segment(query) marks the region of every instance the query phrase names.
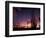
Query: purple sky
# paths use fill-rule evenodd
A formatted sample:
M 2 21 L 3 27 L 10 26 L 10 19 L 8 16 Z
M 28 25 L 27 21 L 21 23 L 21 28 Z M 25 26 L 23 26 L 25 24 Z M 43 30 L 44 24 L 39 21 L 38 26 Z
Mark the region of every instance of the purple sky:
M 13 22 L 15 25 L 15 22 L 18 22 L 30 20 L 31 22 L 32 17 L 35 16 L 40 16 L 40 9 L 38 8 L 28 8 L 18 7 L 14 8 L 16 7 L 13 7 Z

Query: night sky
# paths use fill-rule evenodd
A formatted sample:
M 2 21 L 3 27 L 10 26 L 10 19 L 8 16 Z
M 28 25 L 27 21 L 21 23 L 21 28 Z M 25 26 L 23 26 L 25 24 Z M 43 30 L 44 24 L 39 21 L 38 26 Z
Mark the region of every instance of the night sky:
M 16 25 L 14 24 L 19 23 L 27 21 L 31 21 L 32 17 L 35 16 L 40 16 L 40 8 L 30 8 L 18 7 L 13 7 L 13 25 Z

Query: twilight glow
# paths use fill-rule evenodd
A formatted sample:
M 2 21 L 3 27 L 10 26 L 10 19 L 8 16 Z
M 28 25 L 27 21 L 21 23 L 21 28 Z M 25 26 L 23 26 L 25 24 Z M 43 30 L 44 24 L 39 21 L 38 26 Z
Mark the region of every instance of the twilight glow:
M 15 7 L 13 7 L 13 26 L 15 28 L 17 27 L 17 28 L 32 28 L 33 25 L 33 22 L 32 22 L 33 19 L 34 18 L 35 22 L 39 23 L 39 17 L 40 17 L 40 9 L 39 8 L 23 8 L 23 7 L 17 7 L 15 8 Z M 35 17 L 35 18 L 34 18 Z

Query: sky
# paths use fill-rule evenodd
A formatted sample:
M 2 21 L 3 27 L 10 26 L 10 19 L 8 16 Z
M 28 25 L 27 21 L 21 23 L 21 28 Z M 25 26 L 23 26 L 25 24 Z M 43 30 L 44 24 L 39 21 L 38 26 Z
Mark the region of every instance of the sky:
M 13 7 L 13 24 L 15 25 L 17 23 L 21 23 L 29 21 L 31 21 L 32 17 L 35 16 L 40 16 L 40 8 L 31 8 L 19 7 Z

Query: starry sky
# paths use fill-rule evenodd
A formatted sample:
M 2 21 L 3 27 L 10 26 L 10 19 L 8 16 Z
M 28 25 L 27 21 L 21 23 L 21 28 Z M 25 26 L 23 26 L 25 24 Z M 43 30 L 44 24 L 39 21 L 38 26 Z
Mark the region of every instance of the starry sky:
M 19 23 L 23 21 L 25 22 L 26 21 L 31 21 L 32 17 L 35 16 L 40 16 L 40 8 L 31 8 L 19 7 L 13 7 L 13 25 L 16 25 L 14 24 Z

